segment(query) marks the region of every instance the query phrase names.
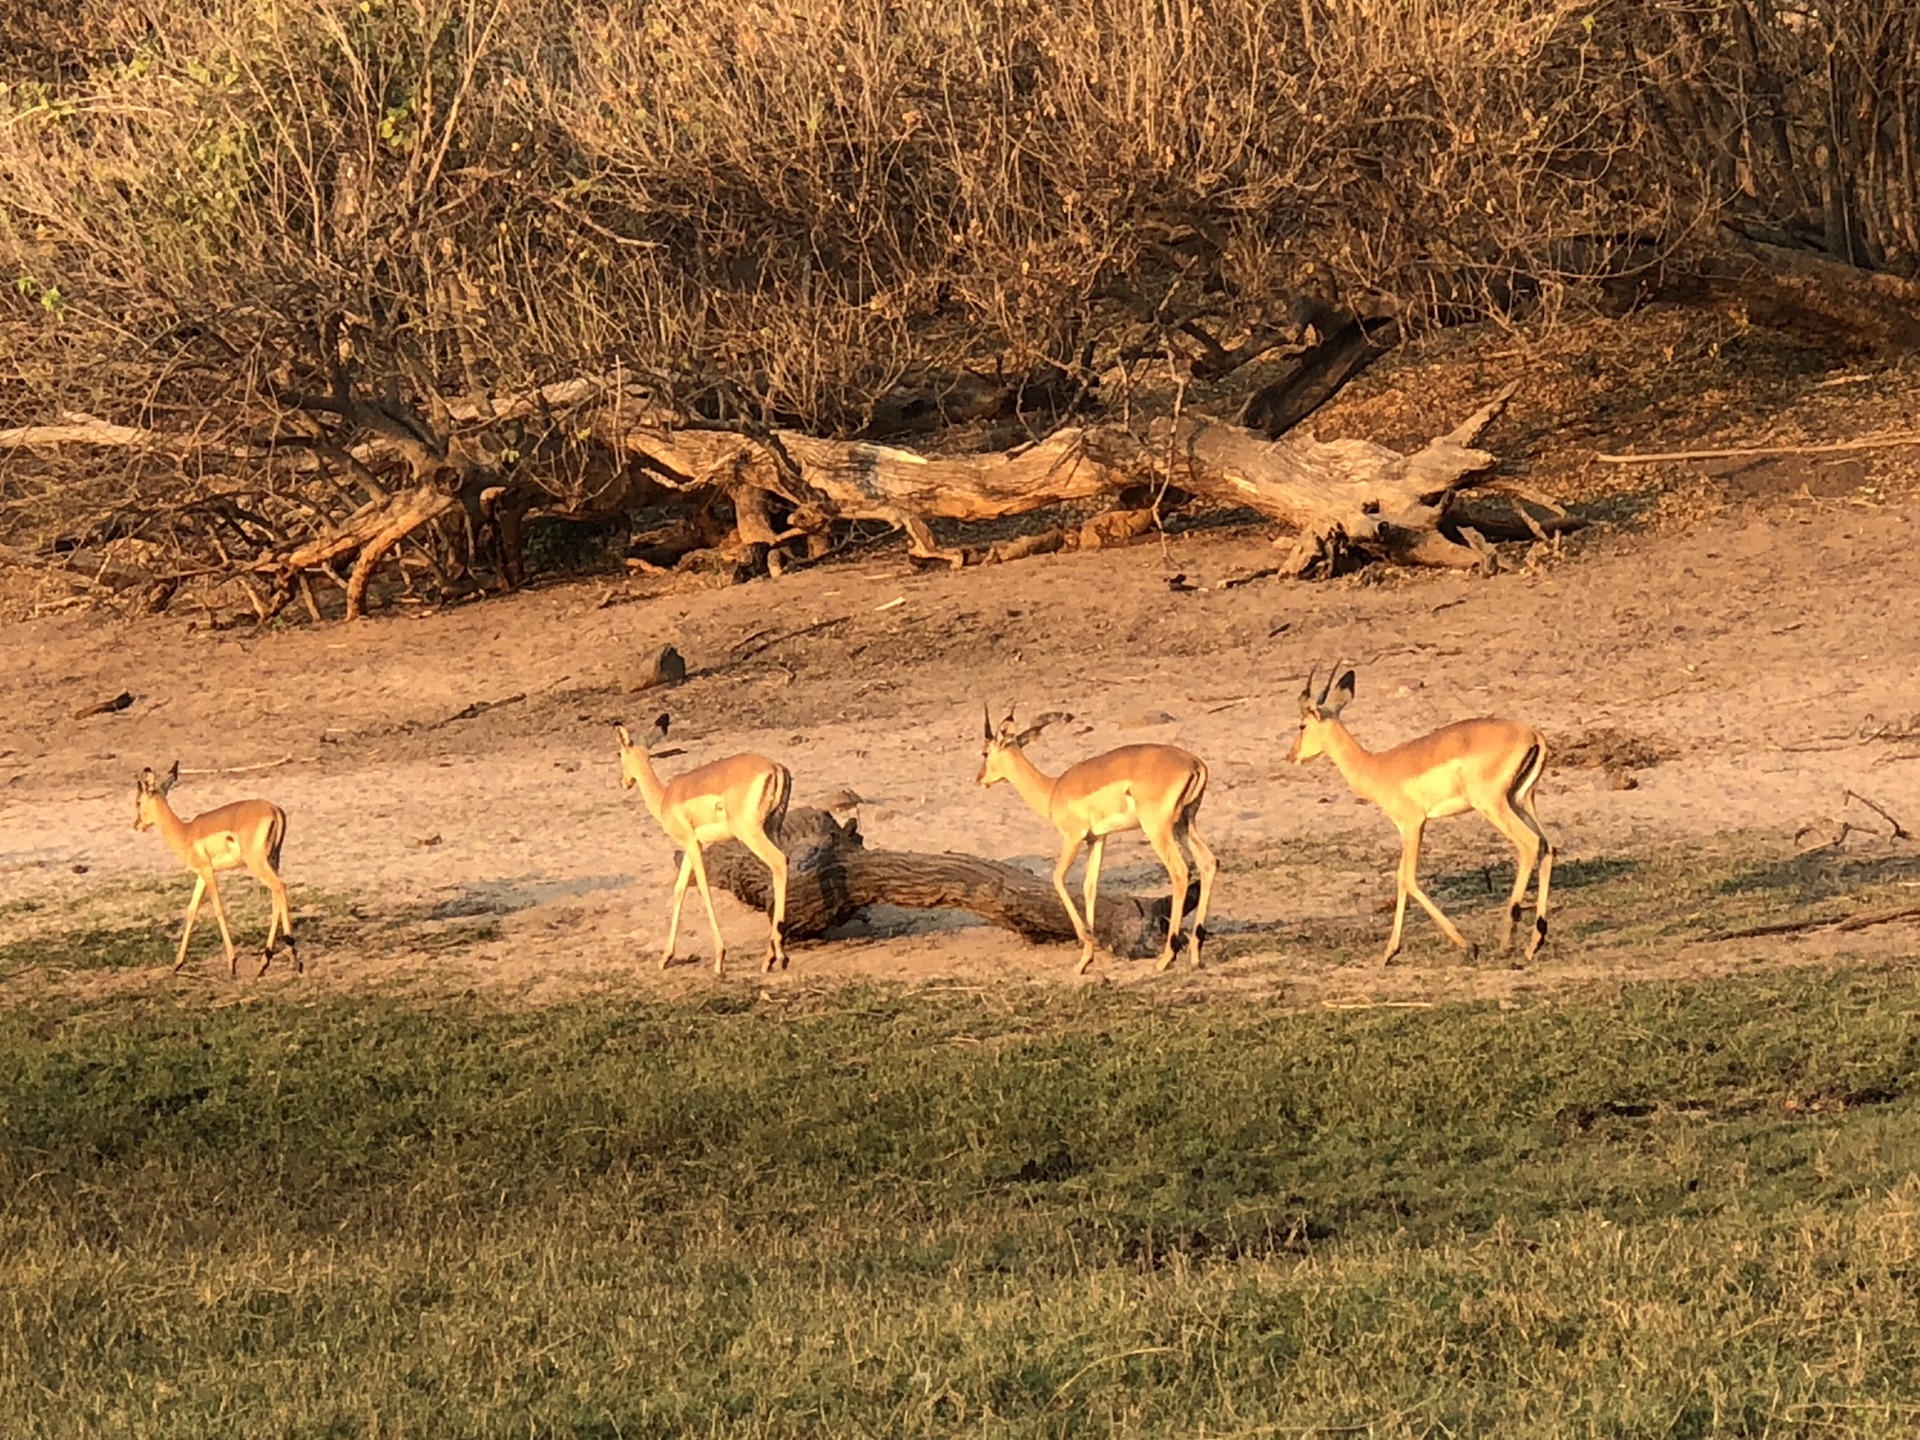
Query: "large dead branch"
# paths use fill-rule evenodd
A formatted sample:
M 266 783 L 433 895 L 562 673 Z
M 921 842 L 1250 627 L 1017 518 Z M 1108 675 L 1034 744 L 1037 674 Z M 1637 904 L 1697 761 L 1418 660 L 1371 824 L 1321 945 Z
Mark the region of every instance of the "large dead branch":
M 928 457 L 894 446 L 826 440 L 779 431 L 767 440 L 724 431 L 637 426 L 618 437 L 628 450 L 676 488 L 752 486 L 847 519 L 881 520 L 906 530 L 914 554 L 962 563 L 962 553 L 936 544 L 928 520 L 986 521 L 1097 498 L 1158 474 L 1195 495 L 1256 510 L 1288 528 L 1294 573 L 1303 573 L 1332 548 L 1355 548 L 1406 563 L 1470 568 L 1484 564 L 1483 552 L 1439 533 L 1449 502 L 1466 478 L 1493 465 L 1496 457 L 1471 445 L 1514 392 L 1511 385 L 1454 429 L 1409 456 L 1357 438 L 1324 442 L 1298 430 L 1273 441 L 1240 426 L 1202 417 L 1182 417 L 1168 438 L 1164 423 L 1145 446 L 1118 427 L 1065 428 L 1032 445 L 992 454 Z
M 56 424 L 0 433 L 0 444 L 145 446 L 158 454 L 219 456 L 254 473 L 346 474 L 368 499 L 343 520 L 337 503 L 307 510 L 314 523 L 273 529 L 271 548 L 220 560 L 228 576 L 272 575 L 278 583 L 267 613 L 276 613 L 317 574 L 333 578 L 346 565 L 347 617 L 362 615 L 375 570 L 404 540 L 464 508 L 469 538 L 490 524 L 502 542 L 503 576 L 517 581 L 519 541 L 527 514 L 604 515 L 670 502 L 703 517 L 718 500 L 731 506 L 733 528 L 716 549 L 779 573 L 787 542 L 804 538 L 808 555 L 825 553 L 834 521 L 881 521 L 906 532 L 913 555 L 954 563 L 1015 558 L 1066 545 L 1121 544 L 1150 528 L 1155 513 L 1136 498 L 1080 529 L 967 550 L 937 542 L 931 522 L 977 523 L 1132 494 L 1173 493 L 1257 511 L 1283 527 L 1289 573 L 1304 574 L 1349 552 L 1413 565 L 1484 566 L 1488 550 L 1441 531 L 1457 491 L 1495 458 L 1472 444 L 1512 392 L 1504 391 L 1450 432 L 1407 455 L 1359 438 L 1322 441 L 1299 429 L 1274 440 L 1235 424 L 1192 414 L 1151 426 L 1145 440 L 1112 424 L 1070 427 L 1008 451 L 930 456 L 894 446 L 775 431 L 670 423 L 644 391 L 589 377 L 524 395 L 435 405 L 440 430 L 398 399 L 282 392 L 279 399 L 319 433 L 250 443 L 146 430 L 69 415 Z M 499 472 L 487 426 L 545 422 L 545 435 L 510 476 Z M 570 467 L 542 480 L 537 466 Z
M 1013 865 L 954 853 L 932 854 L 867 850 L 855 824 L 843 826 L 826 812 L 802 807 L 788 813 L 779 841 L 790 861 L 785 932 L 790 939 L 815 937 L 851 919 L 868 906 L 883 904 L 901 908 L 961 910 L 1018 934 L 1031 943 L 1071 942 L 1076 936 L 1057 895 L 1046 881 Z M 1096 929 L 1102 946 L 1114 954 L 1133 959 L 1157 954 L 1164 942 L 1170 905 L 1167 896 L 1103 895 L 1096 910 Z M 710 879 L 750 906 L 766 911 L 771 901 L 767 868 L 735 841 L 729 841 L 705 851 Z

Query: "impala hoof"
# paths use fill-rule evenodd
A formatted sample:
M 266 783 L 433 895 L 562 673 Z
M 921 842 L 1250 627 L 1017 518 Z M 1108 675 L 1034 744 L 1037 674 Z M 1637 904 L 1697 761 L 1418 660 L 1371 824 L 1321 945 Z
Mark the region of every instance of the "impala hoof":
M 1548 923 L 1545 917 L 1537 917 L 1532 938 L 1525 952 L 1525 960 L 1532 961 L 1547 937 L 1548 929 Z

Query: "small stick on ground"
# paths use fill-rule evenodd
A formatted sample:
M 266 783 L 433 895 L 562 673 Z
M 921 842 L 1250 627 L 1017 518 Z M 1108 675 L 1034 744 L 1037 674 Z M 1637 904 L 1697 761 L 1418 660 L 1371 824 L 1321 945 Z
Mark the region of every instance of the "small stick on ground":
M 71 718 L 78 720 L 98 715 L 121 712 L 135 704 L 135 696 L 130 692 L 123 692 L 116 697 L 76 710 Z
M 1904 431 L 1859 438 L 1847 441 L 1759 447 L 1737 447 L 1638 454 L 1613 454 L 1596 452 L 1593 458 L 1602 463 L 1625 465 L 1712 459 L 1724 459 L 1832 453 L 1920 445 L 1920 431 Z
M 1844 793 L 1843 805 L 1846 801 L 1858 801 L 1888 822 L 1892 828 L 1892 838 L 1898 840 L 1912 840 L 1912 835 L 1906 831 L 1899 821 L 1880 805 L 1872 800 L 1848 789 Z
M 1907 906 L 1893 910 L 1840 919 L 1827 917 L 1775 922 L 1723 932 L 1707 937 L 1707 942 L 1712 943 L 1751 938 L 1822 931 L 1841 933 L 1853 932 L 1882 925 L 1920 918 L 1920 906 Z

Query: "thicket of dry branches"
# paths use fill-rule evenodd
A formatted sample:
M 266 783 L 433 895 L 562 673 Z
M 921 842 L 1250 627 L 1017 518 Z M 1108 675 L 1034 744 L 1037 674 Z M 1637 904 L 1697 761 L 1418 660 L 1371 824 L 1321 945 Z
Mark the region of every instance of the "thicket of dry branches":
M 659 498 L 606 443 L 608 406 L 765 435 L 774 427 L 837 438 L 914 434 L 949 420 L 1012 416 L 1022 430 L 1100 400 L 1135 363 L 1173 364 L 1200 405 L 1211 379 L 1341 323 L 1363 344 L 1419 327 L 1727 271 L 1729 235 L 1802 248 L 1905 278 L 1920 272 L 1913 152 L 1920 13 L 1900 0 L 1816 3 L 1594 0 L 611 0 L 205 0 L 160 10 L 119 0 L 81 0 L 56 17 L 13 11 L 0 26 L 0 429 L 64 426 L 0 449 L 0 542 L 98 551 L 142 577 L 228 574 L 310 544 L 299 582 L 363 554 L 366 537 L 325 555 L 327 537 L 413 514 L 428 491 L 446 501 L 405 534 L 414 565 L 458 584 L 497 508 L 546 502 L 579 512 Z

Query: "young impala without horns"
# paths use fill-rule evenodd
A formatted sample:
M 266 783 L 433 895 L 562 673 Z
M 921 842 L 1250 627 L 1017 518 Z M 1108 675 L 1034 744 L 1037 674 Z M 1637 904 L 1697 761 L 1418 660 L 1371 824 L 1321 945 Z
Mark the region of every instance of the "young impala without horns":
M 1172 896 L 1168 934 L 1158 968 L 1167 969 L 1174 958 L 1191 873 L 1181 844 L 1190 847 L 1201 882 L 1190 948 L 1195 965 L 1199 965 L 1211 892 L 1217 869 L 1216 858 L 1193 827 L 1208 781 L 1207 765 L 1189 752 L 1164 744 L 1138 744 L 1121 747 L 1078 763 L 1056 778 L 1044 776 L 1022 751 L 1052 717 L 1016 733 L 1010 711 L 997 733 L 985 709 L 983 764 L 976 781 L 985 787 L 1007 780 L 1032 810 L 1055 825 L 1063 845 L 1052 879 L 1083 947 L 1076 973 L 1085 973 L 1093 958 L 1095 901 L 1106 836 L 1138 827 L 1170 874 Z M 1076 909 L 1064 880 L 1083 844 L 1089 849 L 1083 886 L 1084 918 Z
M 266 800 L 252 799 L 229 803 L 184 821 L 171 808 L 167 796 L 180 774 L 177 760 L 164 778 L 157 778 L 151 768 L 144 768 L 137 778 L 135 830 L 157 828 L 169 850 L 196 876 L 174 970 L 176 974 L 185 964 L 190 939 L 203 895 L 210 893 L 229 962 L 230 976 L 237 975 L 237 960 L 215 872 L 244 865 L 271 893 L 272 914 L 259 976 L 265 974 L 271 962 L 277 937 L 284 936 L 298 974 L 304 970 L 292 932 L 287 892 L 278 872 L 287 819 L 284 811 Z
M 783 970 L 788 964 L 782 933 L 786 907 L 788 864 L 775 840 L 790 798 L 791 776 L 785 766 L 759 755 L 737 754 L 694 769 L 663 783 L 655 772 L 647 750 L 665 737 L 670 717 L 662 713 L 648 739 L 636 746 L 625 726 L 618 726 L 622 788 L 638 788 L 649 810 L 683 855 L 673 894 L 669 933 L 661 963 L 663 969 L 672 963 L 683 901 L 689 878 L 697 884 L 709 918 L 715 946 L 714 974 L 723 974 L 725 945 L 714 911 L 702 847 L 735 838 L 770 868 L 773 894 L 770 945 L 764 968 L 771 972 L 777 959 Z
M 1378 805 L 1399 830 L 1402 844 L 1393 927 L 1381 964 L 1389 963 L 1400 948 L 1407 897 L 1416 899 L 1454 944 L 1474 957 L 1478 952 L 1419 886 L 1416 867 L 1426 822 L 1476 810 L 1515 845 L 1517 856 L 1516 877 L 1501 927 L 1500 944 L 1504 950 L 1520 917 L 1530 872 L 1538 865 L 1536 917 L 1525 957 L 1532 959 L 1546 938 L 1548 896 L 1554 852 L 1534 813 L 1533 792 L 1547 761 L 1546 744 L 1534 729 L 1514 721 L 1486 718 L 1456 722 L 1382 752 L 1367 752 L 1347 730 L 1339 716 L 1354 695 L 1354 673 L 1349 669 L 1335 684 L 1332 675 L 1316 698 L 1311 671 L 1300 699 L 1301 726 L 1289 756 L 1297 764 L 1327 753 L 1354 793 Z

